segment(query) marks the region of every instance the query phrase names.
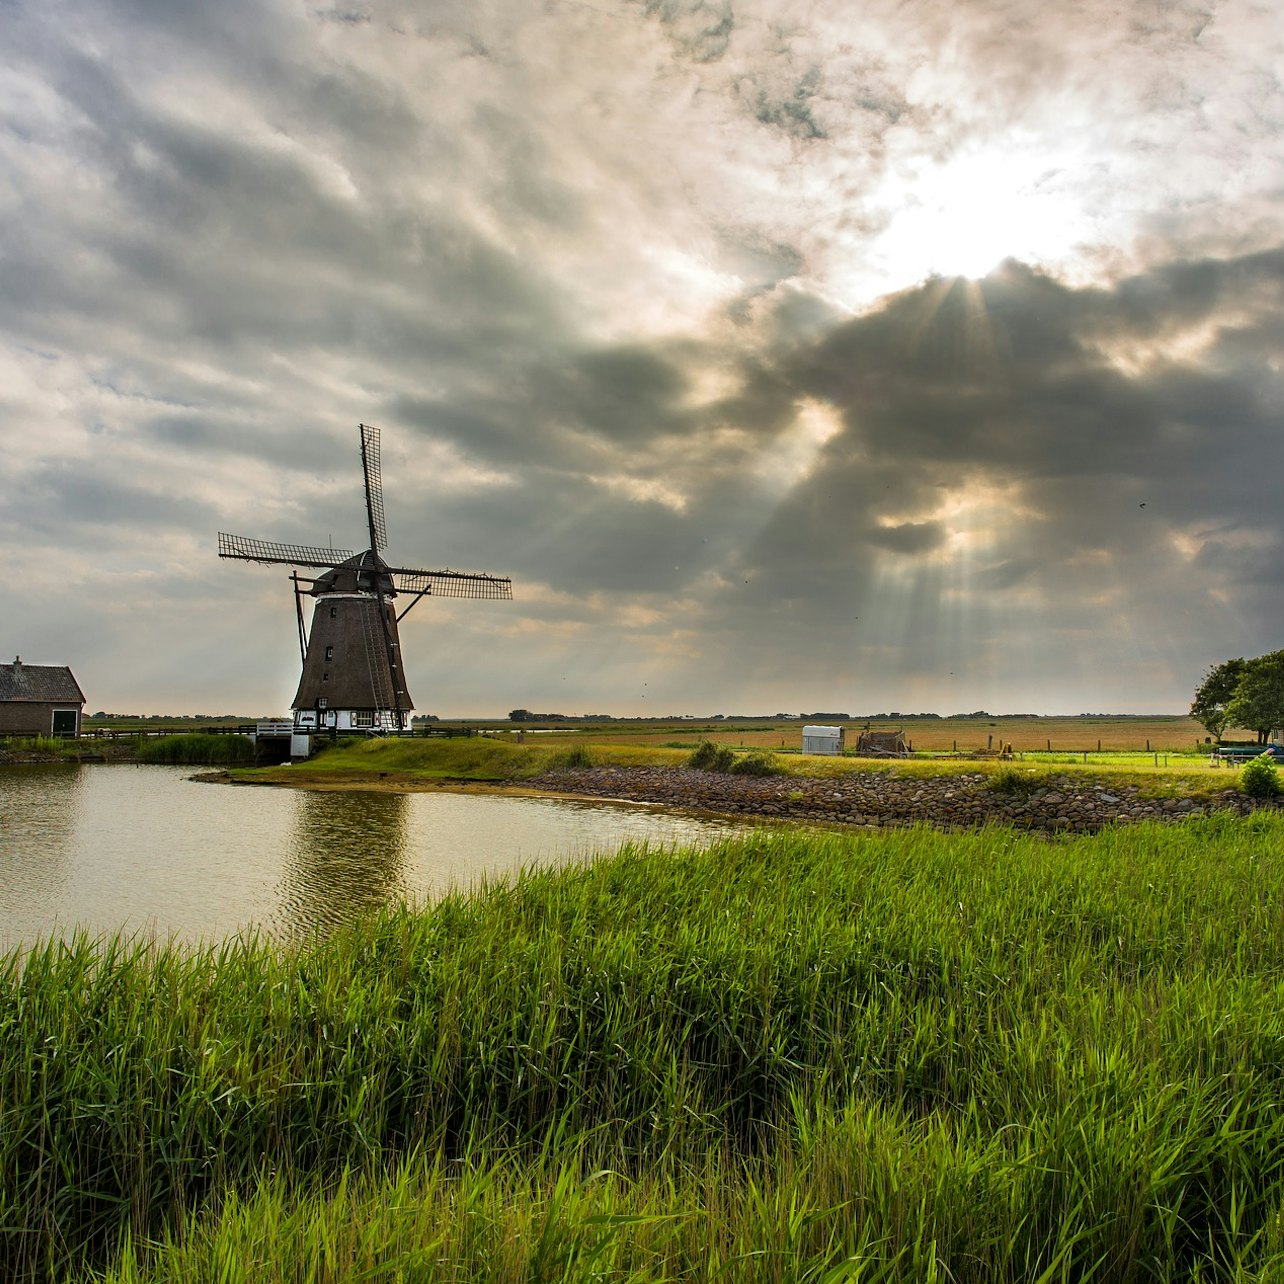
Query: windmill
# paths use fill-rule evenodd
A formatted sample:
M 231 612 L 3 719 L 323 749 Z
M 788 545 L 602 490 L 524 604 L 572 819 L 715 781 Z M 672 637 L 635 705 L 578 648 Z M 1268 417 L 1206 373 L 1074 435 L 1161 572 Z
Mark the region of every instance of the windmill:
M 489 575 L 388 566 L 379 553 L 387 544 L 382 490 L 379 429 L 360 424 L 360 449 L 364 482 L 369 549 L 360 553 L 313 546 L 281 544 L 218 532 L 219 557 L 292 566 L 302 671 L 293 705 L 295 728 L 378 731 L 401 730 L 413 705 L 406 684 L 397 625 L 424 596 L 511 600 L 511 580 Z M 310 632 L 304 627 L 303 595 L 315 598 Z M 392 600 L 404 593 L 412 598 L 398 614 Z M 299 575 L 299 567 L 320 570 L 317 576 Z

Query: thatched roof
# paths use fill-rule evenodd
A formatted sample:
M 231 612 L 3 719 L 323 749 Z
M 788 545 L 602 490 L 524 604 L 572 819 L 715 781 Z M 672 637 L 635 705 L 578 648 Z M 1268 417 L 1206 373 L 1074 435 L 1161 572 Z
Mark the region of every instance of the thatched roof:
M 63 703 L 85 704 L 85 697 L 68 666 L 29 665 L 16 658 L 13 664 L 0 664 L 0 701 L 11 702 Z
M 385 602 L 384 608 L 397 662 L 395 668 L 389 661 L 388 652 L 378 615 L 379 606 L 373 595 L 327 595 L 317 600 L 299 687 L 291 704 L 292 709 L 313 709 L 319 697 L 326 699 L 329 710 L 391 708 L 393 685 L 400 691 L 400 708 L 404 712 L 414 709 L 400 661 L 400 646 L 396 618 L 391 603 Z

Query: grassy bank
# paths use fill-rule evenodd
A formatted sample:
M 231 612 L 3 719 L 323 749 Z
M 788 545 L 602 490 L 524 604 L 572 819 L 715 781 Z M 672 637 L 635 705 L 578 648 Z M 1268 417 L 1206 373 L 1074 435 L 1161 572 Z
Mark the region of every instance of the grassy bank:
M 322 784 L 379 775 L 431 781 L 447 780 L 489 783 L 520 783 L 560 767 L 599 765 L 679 765 L 690 755 L 680 750 L 617 746 L 590 746 L 543 742 L 524 745 L 513 740 L 485 737 L 445 739 L 392 738 L 342 739 L 333 745 L 318 740 L 316 756 L 306 762 L 279 768 L 265 768 L 253 773 L 255 779 L 293 783 L 305 782 Z
M 1267 815 L 1120 830 L 1057 844 L 999 829 L 947 836 L 924 830 L 854 837 L 774 831 L 702 852 L 634 852 L 363 924 L 297 955 L 241 943 L 203 954 L 124 943 L 50 945 L 0 968 L 0 1278 L 104 1272 L 113 1280 L 495 1279 L 901 1280 L 1264 1279 L 1284 1266 L 1284 822 Z
M 76 760 L 85 746 L 75 739 L 43 736 L 0 736 L 0 764 L 12 761 L 46 761 L 55 762 Z

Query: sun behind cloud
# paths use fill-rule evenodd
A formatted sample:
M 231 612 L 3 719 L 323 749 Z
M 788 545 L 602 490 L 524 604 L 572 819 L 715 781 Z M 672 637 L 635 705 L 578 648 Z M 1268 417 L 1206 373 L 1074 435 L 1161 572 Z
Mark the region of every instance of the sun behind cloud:
M 1044 266 L 1071 266 L 1077 249 L 1090 239 L 1091 224 L 1061 169 L 1044 154 L 1012 147 L 1000 140 L 979 148 L 958 153 L 940 162 L 919 160 L 909 171 L 889 178 L 883 196 L 897 211 L 872 248 L 889 279 L 906 284 L 932 276 L 981 278 L 1008 257 Z

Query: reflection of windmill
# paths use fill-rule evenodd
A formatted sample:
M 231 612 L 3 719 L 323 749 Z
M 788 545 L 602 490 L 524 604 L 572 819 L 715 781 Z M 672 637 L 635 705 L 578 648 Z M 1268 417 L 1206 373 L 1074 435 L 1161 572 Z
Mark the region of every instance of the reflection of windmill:
M 361 450 L 370 549 L 358 554 L 334 549 L 273 543 L 222 533 L 218 535 L 220 557 L 321 569 L 325 573 L 313 578 L 293 574 L 303 674 L 292 706 L 298 728 L 386 730 L 401 729 L 413 704 L 406 687 L 397 624 L 424 595 L 511 600 L 511 580 L 488 575 L 389 567 L 378 554 L 386 545 L 378 429 L 361 424 Z M 305 632 L 302 597 L 305 591 L 316 599 L 310 633 Z M 400 593 L 415 595 L 407 607 L 397 614 L 391 602 Z

